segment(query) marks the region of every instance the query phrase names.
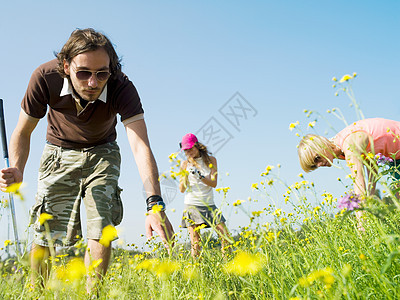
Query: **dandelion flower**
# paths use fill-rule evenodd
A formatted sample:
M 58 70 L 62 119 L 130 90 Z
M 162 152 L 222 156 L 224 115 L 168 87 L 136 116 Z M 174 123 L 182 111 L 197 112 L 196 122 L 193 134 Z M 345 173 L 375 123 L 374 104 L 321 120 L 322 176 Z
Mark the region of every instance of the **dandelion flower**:
M 4 243 L 4 247 L 8 247 L 7 246 L 12 244 L 11 240 L 5 240 Z

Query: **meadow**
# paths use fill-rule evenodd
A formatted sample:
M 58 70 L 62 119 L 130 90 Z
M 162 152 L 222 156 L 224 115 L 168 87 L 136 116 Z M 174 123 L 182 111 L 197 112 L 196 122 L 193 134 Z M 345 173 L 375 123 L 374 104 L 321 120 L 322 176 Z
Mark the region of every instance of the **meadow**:
M 399 201 L 396 199 L 387 165 L 377 165 L 379 172 L 380 193 L 366 197 L 363 201 L 350 197 L 350 192 L 341 199 L 337 199 L 329 192 L 318 193 L 314 183 L 306 180 L 299 173 L 299 180 L 292 184 L 286 184 L 279 177 L 280 166 L 268 166 L 260 176 L 260 180 L 251 187 L 252 191 L 266 206 L 261 210 L 252 210 L 250 205 L 246 209 L 249 219 L 248 225 L 237 229 L 238 234 L 231 237 L 231 244 L 222 255 L 220 242 L 210 230 L 202 234 L 202 251 L 199 259 L 192 259 L 190 252 L 190 246 L 186 243 L 176 243 L 170 253 L 156 240 L 149 241 L 147 246 L 150 250 L 139 249 L 132 245 L 114 249 L 110 268 L 99 288 L 98 299 L 297 299 L 400 299 L 400 254 Z M 82 262 L 82 254 L 86 246 L 83 240 L 74 248 L 56 255 L 49 280 L 44 288 L 31 289 L 28 280 L 30 272 L 26 256 L 2 260 L 1 269 L 0 299 L 86 299 L 85 277 L 97 266 L 95 260 L 87 270 Z M 229 197 L 229 187 L 221 187 L 216 190 L 223 198 L 223 204 L 241 208 L 244 202 Z M 359 230 L 354 210 L 363 211 L 362 222 L 365 231 Z M 293 208 L 289 213 L 273 203 L 291 203 Z M 112 231 L 104 236 L 105 240 L 113 239 Z M 4 247 L 13 245 L 13 241 L 5 241 Z M 371 156 L 369 161 L 378 161 L 375 156 Z M 177 178 L 180 174 L 172 172 L 172 176 Z M 291 129 L 298 126 L 293 122 Z

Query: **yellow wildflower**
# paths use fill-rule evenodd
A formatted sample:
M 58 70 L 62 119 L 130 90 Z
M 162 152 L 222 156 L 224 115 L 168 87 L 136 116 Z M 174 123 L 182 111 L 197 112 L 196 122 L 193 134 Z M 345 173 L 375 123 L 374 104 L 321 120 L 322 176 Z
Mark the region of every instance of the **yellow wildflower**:
M 153 271 L 160 263 L 160 261 L 159 260 L 154 258 L 155 259 L 148 259 L 143 261 L 139 263 L 136 267 L 137 270 L 143 269 L 149 271 Z
M 278 217 L 281 215 L 282 209 L 276 209 L 273 213 L 273 215 L 276 215 Z
M 314 208 L 314 213 L 318 212 L 321 208 L 322 207 L 318 206 Z
M 7 246 L 12 244 L 11 240 L 5 240 L 4 243 L 4 247 L 8 247 Z
M 68 263 L 66 267 L 67 271 L 67 278 L 72 281 L 80 280 L 81 279 L 86 275 L 86 268 L 84 263 L 82 259 L 80 258 L 72 258 Z
M 364 254 L 360 254 L 359 257 L 361 260 L 366 260 L 367 258 Z
M 267 183 L 267 184 L 271 186 L 272 184 L 273 186 L 274 181 L 275 180 L 271 179 L 265 182 Z
M 334 77 L 333 76 L 332 81 L 336 81 L 335 82 L 338 80 L 336 79 L 338 78 Z
M 233 203 L 233 206 L 238 206 L 242 204 L 242 203 L 246 201 L 238 199 L 237 201 Z
M 4 191 L 8 193 L 12 193 L 20 195 L 19 190 L 21 188 L 22 182 L 18 182 L 20 183 L 14 183 L 4 189 Z
M 262 213 L 264 211 L 253 211 L 252 214 L 254 217 L 259 217 Z
M 261 257 L 257 254 L 252 254 L 244 252 L 239 252 L 234 259 L 225 266 L 225 272 L 233 274 L 240 276 L 249 275 L 247 274 L 253 275 L 257 273 L 261 270 L 263 266 L 263 262 Z
M 308 127 L 313 128 L 315 127 L 316 121 L 313 121 L 308 123 Z
M 218 192 L 223 191 L 224 195 L 225 194 L 229 191 L 227 190 L 230 190 L 230 187 L 225 187 L 223 188 L 218 188 L 214 191 Z
M 296 128 L 297 125 L 299 125 L 299 121 L 294 122 L 296 123 L 290 123 L 289 128 L 290 132 L 291 131 L 295 128 Z
M 335 280 L 333 276 L 333 272 L 332 268 L 328 267 L 323 269 L 314 271 L 309 274 L 308 276 L 300 278 L 299 280 L 299 284 L 304 287 L 308 287 L 312 285 L 315 281 L 319 280 L 325 283 L 325 288 L 329 289 L 331 287 Z
M 187 280 L 192 280 L 200 278 L 199 273 L 196 268 L 192 267 L 190 268 L 185 268 L 185 270 L 183 272 L 183 277 Z
M 99 243 L 100 243 L 106 247 L 109 247 L 111 242 L 112 241 L 118 237 L 117 229 L 113 226 L 112 225 L 108 225 L 102 229 L 102 235 L 99 241 Z
M 170 162 L 172 162 L 175 158 L 176 160 L 176 158 L 178 154 L 179 153 L 171 153 L 168 157 Z
M 160 205 L 156 204 L 157 205 L 153 205 L 151 210 L 153 214 L 154 213 L 157 213 L 162 211 L 163 207 L 164 206 Z
M 92 272 L 93 271 L 102 263 L 103 259 L 99 258 L 101 259 L 93 260 L 90 266 L 89 267 L 89 272 Z
M 345 75 L 340 79 L 339 83 L 342 83 L 347 81 L 353 78 L 352 77 L 352 76 L 347 74 Z
M 205 228 L 206 227 L 208 226 L 206 224 L 202 224 L 198 226 L 194 229 L 194 231 L 198 231 Z
M 53 216 L 47 213 L 42 213 L 39 218 L 39 222 L 41 226 L 42 225 L 47 221 L 53 219 Z
M 251 187 L 253 189 L 258 189 L 258 183 L 253 183 Z
M 167 277 L 174 272 L 180 269 L 180 267 L 179 263 L 171 261 L 164 261 L 157 265 L 155 272 L 158 277 L 163 277 L 163 278 Z

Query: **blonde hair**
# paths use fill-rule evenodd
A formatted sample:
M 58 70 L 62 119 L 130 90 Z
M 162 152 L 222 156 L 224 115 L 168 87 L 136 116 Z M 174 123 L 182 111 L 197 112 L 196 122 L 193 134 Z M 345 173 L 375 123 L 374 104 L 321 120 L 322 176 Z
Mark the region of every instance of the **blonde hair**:
M 323 156 L 323 153 L 326 153 L 326 149 L 327 150 L 333 153 L 334 145 L 331 141 L 326 138 L 322 136 L 312 134 L 308 134 L 303 137 L 298 146 L 298 154 L 301 168 L 307 173 L 316 169 L 317 169 L 317 165 L 315 163 L 315 158 L 316 154 Z
M 205 145 L 199 142 L 196 142 L 194 146 L 195 147 L 199 150 L 200 157 L 202 158 L 206 166 L 209 166 L 211 163 L 210 157 L 211 153 L 210 153 Z M 193 158 L 189 157 L 188 160 L 191 164 L 197 167 L 199 167 L 196 162 Z

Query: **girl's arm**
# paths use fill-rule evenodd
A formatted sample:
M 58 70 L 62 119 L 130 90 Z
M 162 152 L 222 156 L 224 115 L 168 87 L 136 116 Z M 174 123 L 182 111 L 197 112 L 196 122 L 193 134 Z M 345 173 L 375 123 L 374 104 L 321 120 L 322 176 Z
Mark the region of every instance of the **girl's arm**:
M 187 162 L 186 160 L 182 162 L 180 166 L 180 173 L 182 174 L 179 180 L 179 189 L 181 193 L 184 193 L 186 191 L 188 183 L 188 175 L 186 172 L 182 172 L 182 171 L 186 171 L 187 166 Z
M 201 180 L 203 183 L 213 188 L 215 188 L 217 185 L 217 161 L 215 157 L 211 156 L 210 155 L 211 166 L 209 166 L 211 170 L 209 176 L 205 177 L 202 179 Z
M 356 195 L 363 196 L 367 194 L 367 190 L 365 181 L 364 166 L 364 162 L 361 154 L 366 154 L 366 149 L 369 143 L 369 138 L 367 133 L 363 132 L 357 132 L 350 135 L 345 141 L 342 149 L 345 155 L 347 164 L 350 169 L 352 176 L 354 180 L 354 191 Z

